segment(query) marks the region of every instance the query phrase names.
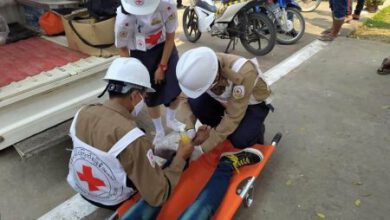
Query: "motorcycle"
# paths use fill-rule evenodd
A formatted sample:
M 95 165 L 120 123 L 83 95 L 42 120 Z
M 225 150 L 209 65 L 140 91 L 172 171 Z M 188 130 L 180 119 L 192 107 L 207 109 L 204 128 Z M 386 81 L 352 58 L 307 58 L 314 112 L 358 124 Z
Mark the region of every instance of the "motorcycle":
M 283 44 L 288 45 L 296 43 L 297 41 L 301 39 L 305 31 L 305 22 L 304 18 L 300 12 L 301 10 L 300 6 L 293 0 L 278 0 L 274 1 L 270 0 L 267 5 L 268 15 L 274 23 L 276 27 L 276 40 L 279 44 Z
M 315 10 L 320 5 L 321 1 L 322 0 L 297 0 L 297 2 L 301 7 L 303 12 L 311 12 Z
M 210 0 L 191 0 L 190 6 L 185 9 L 183 16 L 183 28 L 186 38 L 191 42 L 195 42 L 200 38 L 202 33 L 209 32 L 213 36 L 219 37 L 221 39 L 230 39 L 225 51 L 226 54 L 233 42 L 233 51 L 235 48 L 236 42 L 240 39 L 241 43 L 246 50 L 255 55 L 261 56 L 270 52 L 276 44 L 276 32 L 275 27 L 269 17 L 263 13 L 258 13 L 259 10 L 266 10 L 262 3 L 264 1 L 247 1 L 235 3 L 233 2 L 226 3 L 226 0 L 219 3 L 218 8 L 214 1 Z

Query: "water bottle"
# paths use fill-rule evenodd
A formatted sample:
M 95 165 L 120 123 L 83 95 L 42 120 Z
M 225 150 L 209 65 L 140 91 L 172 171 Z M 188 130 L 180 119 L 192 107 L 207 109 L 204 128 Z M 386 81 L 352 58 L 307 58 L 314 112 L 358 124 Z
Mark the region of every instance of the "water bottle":
M 183 144 L 188 144 L 192 141 L 191 140 L 186 131 L 182 130 L 180 132 L 180 140 L 181 140 Z

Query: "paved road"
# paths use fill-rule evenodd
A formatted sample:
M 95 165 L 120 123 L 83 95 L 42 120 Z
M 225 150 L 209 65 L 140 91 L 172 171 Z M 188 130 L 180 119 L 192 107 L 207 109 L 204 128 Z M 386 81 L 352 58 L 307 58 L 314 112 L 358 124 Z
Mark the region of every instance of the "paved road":
M 275 93 L 274 103 L 278 110 L 267 118 L 267 136 L 269 140 L 276 131 L 282 131 L 284 135 L 282 142 L 257 182 L 255 202 L 249 210 L 242 208 L 237 212 L 236 219 L 317 219 L 317 213 L 323 213 L 327 219 L 388 219 L 390 208 L 388 201 L 390 190 L 387 184 L 390 180 L 388 160 L 390 141 L 390 86 L 390 76 L 377 76 L 375 70 L 383 57 L 389 55 L 390 45 L 381 43 L 348 39 L 344 37 L 351 26 L 346 26 L 339 40 L 331 44 L 272 86 Z M 66 183 L 67 163 L 70 153 L 64 149 L 71 144 L 67 141 L 23 162 L 12 148 L 0 152 L 0 212 L 2 219 L 36 219 L 75 194 Z M 307 33 L 298 44 L 289 46 L 277 46 L 270 54 L 258 58 L 264 72 L 314 40 L 322 29 L 330 25 L 327 4 L 323 4 L 316 13 L 305 14 L 307 25 Z M 178 37 L 183 43 L 178 46 L 180 51 L 204 44 L 222 52 L 228 42 L 205 36 L 196 44 L 187 43 L 179 29 Z M 110 213 L 100 210 L 86 219 L 102 219 Z M 252 56 L 239 47 L 234 53 L 248 57 Z M 361 201 L 360 207 L 355 206 L 356 199 Z

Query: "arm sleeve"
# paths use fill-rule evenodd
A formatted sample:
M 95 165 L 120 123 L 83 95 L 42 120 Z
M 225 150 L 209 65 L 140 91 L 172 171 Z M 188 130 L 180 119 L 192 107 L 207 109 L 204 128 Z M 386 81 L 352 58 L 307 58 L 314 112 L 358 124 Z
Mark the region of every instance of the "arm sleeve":
M 133 183 L 145 201 L 152 206 L 160 206 L 167 200 L 172 190 L 177 184 L 185 164 L 185 162 L 182 158 L 175 157 L 169 167 L 162 169 L 146 155 L 153 150 L 152 145 L 146 137 L 141 137 L 129 145 L 120 155 L 121 162 L 129 178 Z
M 217 145 L 223 141 L 231 134 L 236 130 L 241 121 L 244 117 L 248 106 L 250 97 L 252 93 L 256 79 L 258 76 L 256 71 L 251 64 L 247 63 L 241 68 L 240 73 L 244 78 L 242 84 L 245 89 L 245 93 L 243 98 L 237 99 L 232 96 L 229 99 L 227 103 L 224 115 L 219 125 L 215 128 L 210 131 L 210 136 L 202 145 L 203 150 L 206 152 L 212 149 Z
M 162 9 L 164 11 L 162 12 L 163 16 L 164 25 L 167 33 L 171 33 L 175 32 L 178 26 L 178 22 L 177 11 L 176 3 L 172 0 L 167 0 L 164 5 L 163 3 Z

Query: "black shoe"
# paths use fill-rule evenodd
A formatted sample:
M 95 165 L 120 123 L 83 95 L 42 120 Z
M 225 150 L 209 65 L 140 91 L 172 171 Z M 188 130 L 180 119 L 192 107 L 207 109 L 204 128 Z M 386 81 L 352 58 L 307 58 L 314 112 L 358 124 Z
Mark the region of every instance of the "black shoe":
M 293 37 L 296 37 L 298 34 L 298 32 L 294 29 L 289 32 L 285 34 L 291 36 Z
M 377 69 L 377 73 L 381 75 L 385 75 L 390 74 L 390 61 L 389 63 L 388 58 L 385 58 L 382 63 L 380 67 Z
M 177 5 L 177 9 L 184 9 L 185 7 L 185 6 L 181 4 L 182 5 Z
M 234 169 L 238 170 L 239 168 L 243 166 L 252 165 L 260 162 L 263 160 L 263 156 L 261 152 L 259 150 L 252 148 L 247 148 L 237 152 L 226 152 L 222 154 L 221 155 L 220 159 L 223 160 L 227 160 L 231 162 Z

